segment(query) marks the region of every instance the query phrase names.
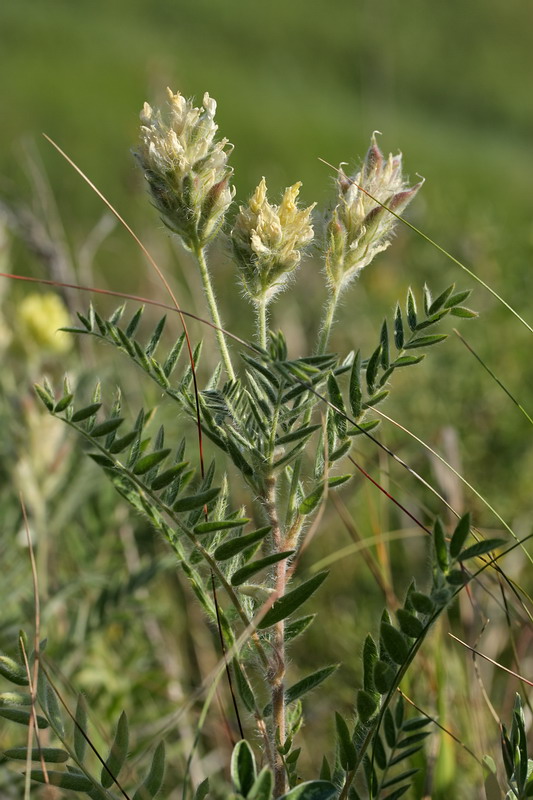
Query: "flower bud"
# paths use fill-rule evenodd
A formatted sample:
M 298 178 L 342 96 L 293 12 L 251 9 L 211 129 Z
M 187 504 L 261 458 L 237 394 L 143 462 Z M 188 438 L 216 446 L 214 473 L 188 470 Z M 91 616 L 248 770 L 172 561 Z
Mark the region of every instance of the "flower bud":
M 422 186 L 423 181 L 410 188 L 402 173 L 402 154 L 384 158 L 373 133 L 370 146 L 360 170 L 350 179 L 340 167 L 337 181 L 338 191 L 338 202 L 333 211 L 327 230 L 326 271 L 330 285 L 338 289 L 344 288 L 380 252 L 389 246 L 396 220 L 388 209 L 400 214 Z M 332 231 L 335 226 L 340 227 L 340 231 L 333 236 Z
M 159 110 L 153 110 L 146 102 L 141 113 L 141 143 L 136 156 L 145 173 L 154 203 L 166 225 L 181 237 L 187 247 L 203 247 L 218 233 L 234 194 L 229 185 L 232 169 L 226 164 L 232 148 L 227 139 L 214 141 L 218 127 L 214 120 L 217 104 L 206 92 L 201 108 L 194 107 L 193 102 L 168 89 L 168 113 L 165 120 Z
M 300 263 L 302 249 L 313 240 L 314 233 L 310 218 L 314 204 L 305 209 L 299 209 L 296 202 L 301 183 L 297 183 L 285 190 L 280 206 L 271 205 L 268 200 L 266 182 L 263 178 L 246 206 L 240 207 L 231 236 L 241 279 L 245 292 L 253 302 L 269 302 L 277 292 L 283 289 L 290 275 Z

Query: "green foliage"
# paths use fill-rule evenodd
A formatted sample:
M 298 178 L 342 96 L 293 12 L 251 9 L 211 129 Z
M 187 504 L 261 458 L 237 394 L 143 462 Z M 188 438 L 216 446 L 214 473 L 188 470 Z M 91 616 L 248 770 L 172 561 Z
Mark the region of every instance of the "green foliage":
M 412 334 L 406 338 L 400 306 L 395 312 L 393 341 L 398 355 L 391 359 L 387 321 L 382 324 L 379 345 L 367 360 L 352 354 L 342 362 L 328 354 L 290 360 L 282 333 L 272 336 L 269 351 L 257 350 L 256 355 L 243 354 L 245 377 L 221 385 L 218 366 L 196 398 L 191 367 L 185 363 L 180 377 L 174 377 L 183 348 L 183 334 L 158 361 L 154 355 L 161 345 L 165 317 L 157 323 L 145 346 L 135 337 L 140 325 L 141 309 L 122 327 L 123 306 L 105 320 L 91 307 L 77 332 L 89 334 L 124 352 L 165 394 L 194 420 L 198 411 L 201 430 L 229 460 L 260 499 L 267 496 L 270 482 L 285 479 L 289 482 L 288 518 L 300 533 L 305 520 L 316 514 L 328 492 L 344 484 L 350 475 L 328 475 L 329 468 L 350 451 L 351 437 L 376 425 L 378 420 L 362 420 L 367 411 L 384 400 L 389 391 L 383 388 L 397 367 L 418 364 L 422 358 L 405 355 L 409 349 L 438 343 L 445 335 L 419 335 L 453 309 L 453 285 L 427 307 L 425 317 L 419 322 L 412 292 L 407 293 L 407 320 Z M 184 458 L 183 442 L 173 448 L 165 444 L 169 436 L 163 425 L 151 436 L 146 427 L 153 414 L 142 408 L 132 426 L 122 411 L 119 393 L 106 416 L 98 382 L 89 403 L 81 403 L 68 383 L 58 401 L 49 382 L 35 389 L 48 410 L 81 434 L 92 448 L 89 454 L 102 467 L 120 493 L 160 531 L 173 550 L 203 608 L 214 622 L 217 618 L 229 647 L 236 637 L 225 611 L 216 608 L 210 596 L 211 575 L 223 588 L 237 618 L 247 627 L 266 596 L 258 590 L 269 585 L 263 578 L 257 592 L 247 582 L 261 572 L 287 568 L 288 559 L 297 554 L 297 548 L 271 549 L 275 519 L 268 525 L 248 533 L 246 527 L 252 517 L 229 511 L 225 478 L 214 486 L 215 463 L 200 477 Z M 355 740 L 361 735 L 359 728 L 378 725 L 394 687 L 413 658 L 430 625 L 453 596 L 453 591 L 439 595 L 439 599 L 413 591 L 406 608 L 398 612 L 399 629 L 386 617 L 380 628 L 380 651 L 369 636 L 364 651 L 364 688 L 357 693 L 355 709 L 358 715 Z M 320 572 L 279 596 L 258 620 L 256 646 L 261 657 L 275 627 L 286 620 L 286 642 L 303 633 L 314 617 L 290 619 L 320 586 L 328 572 Z M 441 524 L 435 522 L 437 563 L 449 586 L 455 586 L 452 564 L 489 551 L 480 543 L 463 550 L 470 524 L 463 520 L 453 538 L 453 556 L 449 555 Z M 125 761 L 128 740 L 125 717 L 121 717 L 114 742 L 101 778 L 104 788 L 110 786 Z M 341 762 L 349 772 L 366 764 L 366 755 L 352 744 L 343 717 L 336 716 Z M 287 707 L 321 684 L 335 668 L 325 666 L 284 690 Z M 247 744 L 234 752 L 233 781 L 245 797 L 258 777 L 249 765 L 244 776 Z M 301 454 L 319 434 L 314 466 L 315 482 L 305 494 L 301 473 Z M 234 659 L 234 674 L 240 696 L 249 712 L 256 708 L 255 693 L 238 659 Z M 291 750 L 293 733 L 280 750 L 290 786 L 297 780 L 296 767 L 300 749 Z M 310 422 L 313 409 L 321 400 L 324 386 L 332 407 L 327 409 L 325 425 Z M 342 385 L 346 374 L 352 421 L 346 411 Z M 260 795 L 270 791 L 269 778 L 263 776 L 256 789 Z M 157 784 L 157 775 L 137 791 L 139 798 Z M 83 756 L 83 745 L 78 730 L 76 754 Z M 196 370 L 200 361 L 201 345 L 197 345 L 194 356 Z M 261 543 L 267 552 L 254 560 L 253 555 Z M 262 712 L 267 720 L 272 716 L 272 702 Z M 311 786 L 305 792 L 318 792 L 321 787 Z
M 394 715 L 388 707 L 383 717 L 383 731 L 374 737 L 371 763 L 369 771 L 375 788 L 372 796 L 376 798 L 389 797 L 399 797 L 409 789 L 412 777 L 418 772 L 418 768 L 410 768 L 404 763 L 421 749 L 426 738 L 431 733 L 424 729 L 430 724 L 430 720 L 425 717 L 405 718 L 403 712 L 403 701 L 400 694 Z
M 265 615 L 260 621 L 258 626 L 261 630 L 267 628 L 287 618 L 304 604 L 320 586 L 327 577 L 328 572 L 321 572 L 306 581 L 296 588 L 290 591 L 276 601 Z
M 522 800 L 533 796 L 533 759 L 528 756 L 528 744 L 524 714 L 520 695 L 516 694 L 514 705 L 510 733 L 504 724 L 501 728 L 501 747 L 504 766 L 509 790 L 506 795 L 506 800 Z
M 102 762 L 99 778 L 87 763 L 86 743 L 90 742 L 85 701 L 79 695 L 72 731 L 66 728 L 55 688 L 50 683 L 41 665 L 39 672 L 37 698 L 37 706 L 41 712 L 35 715 L 39 729 L 49 728 L 55 737 L 63 746 L 42 746 L 31 749 L 31 760 L 53 765 L 65 764 L 65 771 L 50 769 L 32 769 L 29 774 L 36 783 L 46 783 L 75 792 L 85 793 L 103 800 L 113 800 L 107 790 L 115 783 L 120 787 L 118 776 L 128 759 L 129 735 L 128 719 L 124 711 L 119 718 L 113 742 L 107 759 Z M 146 778 L 133 796 L 139 800 L 152 800 L 161 788 L 164 772 L 164 746 L 161 742 L 154 755 L 151 767 Z M 0 712 L 6 719 L 28 726 L 33 713 L 23 708 L 1 707 Z M 28 744 L 6 749 L 3 754 L 6 759 L 17 761 L 26 761 L 28 756 Z M 18 675 L 15 670 L 12 677 L 2 676 L 17 684 Z M 28 665 L 33 669 L 33 655 Z

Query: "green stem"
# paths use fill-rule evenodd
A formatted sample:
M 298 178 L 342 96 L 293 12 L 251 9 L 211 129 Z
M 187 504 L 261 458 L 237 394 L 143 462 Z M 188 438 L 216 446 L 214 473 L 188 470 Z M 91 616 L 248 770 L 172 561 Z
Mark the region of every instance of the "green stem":
M 234 381 L 236 376 L 234 371 L 222 326 L 217 304 L 212 285 L 205 257 L 205 253 L 203 247 L 197 246 L 194 251 L 196 257 L 199 265 L 205 294 L 212 319 L 214 323 L 217 327 L 216 334 L 222 358 L 228 375 L 230 380 Z
M 316 349 L 316 353 L 320 355 L 324 354 L 326 350 L 337 307 L 341 292 L 340 283 L 330 291 L 321 325 Z M 286 520 L 287 524 L 293 524 L 295 513 L 295 497 L 302 465 L 302 456 L 295 462 L 287 506 Z M 313 409 L 309 409 L 306 413 L 304 418 L 303 425 L 308 425 L 311 419 Z M 294 537 L 297 541 L 298 531 L 294 531 Z
M 267 301 L 263 298 L 257 301 L 256 307 L 257 313 L 257 332 L 259 344 L 263 349 L 267 349 Z
M 341 288 L 339 284 L 333 288 L 329 296 L 320 329 L 319 337 L 316 350 L 317 354 L 324 354 L 326 350 L 339 299 L 341 292 Z

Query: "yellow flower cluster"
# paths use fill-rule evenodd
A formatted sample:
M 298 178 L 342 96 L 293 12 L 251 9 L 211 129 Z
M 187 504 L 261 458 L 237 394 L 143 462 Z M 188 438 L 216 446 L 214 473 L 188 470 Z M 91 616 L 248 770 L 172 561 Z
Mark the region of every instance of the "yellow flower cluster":
M 44 293 L 32 293 L 23 298 L 17 309 L 16 323 L 19 340 L 26 350 L 30 351 L 39 349 L 58 354 L 66 353 L 72 347 L 72 339 L 70 334 L 58 330 L 58 328 L 70 326 L 71 322 L 68 311 L 59 297 L 51 292 Z
M 285 285 L 289 276 L 298 265 L 301 259 L 301 250 L 312 241 L 314 233 L 311 221 L 311 213 L 315 204 L 303 209 L 299 209 L 296 202 L 301 185 L 300 181 L 286 189 L 281 202 L 278 206 L 270 204 L 267 198 L 267 186 L 263 177 L 246 206 L 240 207 L 231 236 L 241 279 L 245 292 L 253 302 L 270 301 Z

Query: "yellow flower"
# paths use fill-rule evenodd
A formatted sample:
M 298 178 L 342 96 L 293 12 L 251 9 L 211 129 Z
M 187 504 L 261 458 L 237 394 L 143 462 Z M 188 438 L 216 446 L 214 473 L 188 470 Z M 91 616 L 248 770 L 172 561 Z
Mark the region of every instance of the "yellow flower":
M 252 301 L 270 301 L 276 293 L 282 290 L 290 275 L 300 263 L 302 249 L 312 241 L 314 233 L 310 219 L 314 204 L 305 209 L 299 209 L 296 202 L 301 186 L 300 182 L 286 188 L 280 206 L 270 204 L 267 198 L 267 186 L 263 177 L 246 206 L 240 207 L 231 236 L 243 286 L 246 293 Z
M 67 352 L 72 347 L 72 339 L 70 335 L 56 329 L 68 326 L 70 322 L 68 311 L 59 297 L 55 294 L 49 292 L 45 293 L 32 293 L 28 295 L 19 303 L 16 316 L 18 331 L 18 338 L 27 350 L 42 349 L 59 354 Z

